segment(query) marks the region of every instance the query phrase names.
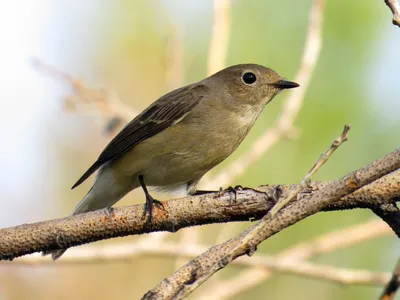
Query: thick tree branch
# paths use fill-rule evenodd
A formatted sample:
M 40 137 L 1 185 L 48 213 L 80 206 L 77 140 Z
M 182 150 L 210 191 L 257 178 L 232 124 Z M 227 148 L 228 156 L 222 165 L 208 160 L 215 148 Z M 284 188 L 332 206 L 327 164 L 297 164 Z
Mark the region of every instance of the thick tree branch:
M 338 180 L 333 181 L 321 188 L 317 191 L 299 201 L 294 202 L 283 209 L 272 219 L 267 215 L 263 219 L 241 234 L 220 245 L 215 246 L 197 258 L 188 263 L 176 272 L 164 280 L 152 290 L 145 294 L 144 299 L 181 299 L 185 297 L 207 280 L 213 274 L 224 267 L 238 257 L 246 254 L 252 255 L 260 243 L 283 229 L 313 214 L 338 204 L 342 204 L 346 202 L 345 200 L 337 201 L 343 197 L 384 176 L 389 173 L 393 172 L 400 168 L 400 149 L 391 153 L 358 170 L 353 172 Z M 398 172 L 396 172 L 397 178 L 395 185 L 395 194 L 399 194 L 399 179 Z M 396 196 L 392 195 L 388 200 L 390 204 Z M 378 203 L 370 203 L 373 206 Z
M 24 225 L 0 230 L 0 259 L 12 259 L 22 255 L 45 250 L 51 250 L 79 245 L 108 238 L 159 231 L 176 231 L 184 227 L 214 223 L 238 221 L 244 221 L 261 218 L 275 203 L 267 196 L 276 190 L 276 186 L 262 186 L 263 192 L 247 189 L 237 192 L 236 196 L 230 192 L 209 194 L 201 196 L 170 200 L 164 203 L 165 210 L 155 209 L 153 222 L 150 226 L 143 217 L 143 205 L 115 208 L 111 216 L 101 210 L 72 216 L 66 218 Z M 297 220 L 322 210 L 333 210 L 357 208 L 374 208 L 391 203 L 400 196 L 400 170 L 384 177 L 385 174 L 400 167 L 400 150 L 397 150 L 363 168 L 348 175 L 340 180 L 328 182 L 316 182 L 312 184 L 313 191 L 299 195 L 299 199 L 283 209 L 274 219 L 269 221 L 271 230 L 279 230 L 292 224 Z M 350 195 L 351 192 L 379 177 L 383 177 L 375 182 Z M 281 185 L 282 197 L 294 185 Z M 347 195 L 341 201 L 331 204 L 330 199 L 337 199 Z

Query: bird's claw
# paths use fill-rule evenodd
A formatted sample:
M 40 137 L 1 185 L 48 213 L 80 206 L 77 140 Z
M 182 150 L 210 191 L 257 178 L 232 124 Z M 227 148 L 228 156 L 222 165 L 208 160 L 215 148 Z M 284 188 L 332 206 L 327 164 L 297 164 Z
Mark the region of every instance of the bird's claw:
M 244 188 L 240 185 L 236 185 L 235 187 L 230 186 L 224 190 L 223 190 L 221 186 L 220 191 L 221 195 L 225 192 L 233 193 L 234 195 L 234 199 L 235 203 L 237 201 L 237 197 L 238 191 L 244 190 L 242 189 Z M 229 200 L 230 206 L 232 203 L 232 197 L 230 197 Z
M 164 206 L 162 202 L 153 198 L 153 197 L 149 195 L 147 196 L 146 197 L 146 201 L 144 211 L 144 217 L 145 217 L 147 213 L 149 215 L 147 221 L 150 225 L 152 223 L 153 219 L 153 207 L 154 205 L 159 206 L 161 206 L 163 210 L 164 208 Z
M 114 208 L 112 207 L 107 207 L 103 209 L 103 211 L 107 217 L 111 219 L 114 213 Z

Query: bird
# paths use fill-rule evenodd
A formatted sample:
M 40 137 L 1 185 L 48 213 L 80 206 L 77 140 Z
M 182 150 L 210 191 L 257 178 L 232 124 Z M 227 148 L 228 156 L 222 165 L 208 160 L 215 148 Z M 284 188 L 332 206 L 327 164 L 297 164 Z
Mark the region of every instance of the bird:
M 100 154 L 98 158 L 73 186 L 72 189 L 78 186 L 98 170 L 94 185 L 74 209 L 73 214 L 78 214 L 95 210 L 109 208 L 131 191 L 139 187 L 143 189 L 146 198 L 145 213 L 149 215 L 148 221 L 152 221 L 153 203 L 163 205 L 149 194 L 148 187 L 154 187 L 162 191 L 171 192 L 178 191 L 188 195 L 196 195 L 198 182 L 207 172 L 227 158 L 240 145 L 267 104 L 283 90 L 299 87 L 297 83 L 286 80 L 273 70 L 258 64 L 241 64 L 228 67 L 198 82 L 174 90 L 159 98 L 131 121 L 116 135 Z M 59 249 L 43 252 L 44 255 L 51 254 L 53 260 L 58 259 L 67 249 Z

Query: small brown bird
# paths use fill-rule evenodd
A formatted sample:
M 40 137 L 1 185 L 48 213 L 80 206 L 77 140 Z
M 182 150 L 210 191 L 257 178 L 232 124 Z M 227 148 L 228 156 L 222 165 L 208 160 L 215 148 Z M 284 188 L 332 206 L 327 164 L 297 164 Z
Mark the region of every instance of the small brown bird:
M 267 103 L 282 90 L 298 87 L 297 83 L 285 80 L 273 70 L 257 64 L 242 64 L 229 67 L 199 82 L 175 90 L 161 97 L 130 122 L 106 147 L 95 162 L 71 188 L 78 186 L 97 170 L 99 171 L 93 187 L 74 210 L 73 214 L 77 214 L 110 207 L 132 190 L 141 186 L 146 196 L 145 210 L 149 215 L 150 223 L 152 216 L 152 207 L 154 200 L 148 192 L 147 186 L 153 186 L 165 191 L 183 191 L 187 194 L 195 194 L 198 183 L 204 174 L 227 158 L 242 142 Z M 52 254 L 53 259 L 59 258 L 66 250 L 61 248 L 44 254 Z

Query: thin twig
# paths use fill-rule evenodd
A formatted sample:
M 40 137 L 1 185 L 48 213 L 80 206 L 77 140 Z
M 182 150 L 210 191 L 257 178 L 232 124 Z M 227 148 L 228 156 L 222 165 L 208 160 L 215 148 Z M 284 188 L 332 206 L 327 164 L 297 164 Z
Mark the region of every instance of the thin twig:
M 211 178 L 203 179 L 200 185 L 206 189 L 228 186 L 233 180 L 244 173 L 252 164 L 258 160 L 275 144 L 284 137 L 289 135 L 294 132 L 293 124 L 300 110 L 304 100 L 304 96 L 309 84 L 318 60 L 322 44 L 322 30 L 324 6 L 324 0 L 314 0 L 310 11 L 307 35 L 300 66 L 299 70 L 295 78 L 296 82 L 300 83 L 301 88 L 293 90 L 288 98 L 285 102 L 282 112 L 279 118 L 272 127 L 264 132 L 252 145 L 249 150 L 228 166 L 220 173 Z
M 342 134 L 334 140 L 328 150 L 324 153 L 322 153 L 318 160 L 306 175 L 300 183 L 300 184 L 290 191 L 288 195 L 283 199 L 277 202 L 276 204 L 269 212 L 270 217 L 274 217 L 278 211 L 288 203 L 301 192 L 301 190 L 310 186 L 311 178 L 319 169 L 319 168 L 323 166 L 335 151 L 348 139 L 347 134 L 351 127 L 350 125 L 345 125 Z
M 382 300 L 390 300 L 394 299 L 395 296 L 397 291 L 400 286 L 400 259 L 399 259 L 396 266 L 392 276 L 390 280 L 387 284 L 380 298 Z
M 398 0 L 385 0 L 386 5 L 389 7 L 393 15 L 392 23 L 400 27 L 400 6 Z

